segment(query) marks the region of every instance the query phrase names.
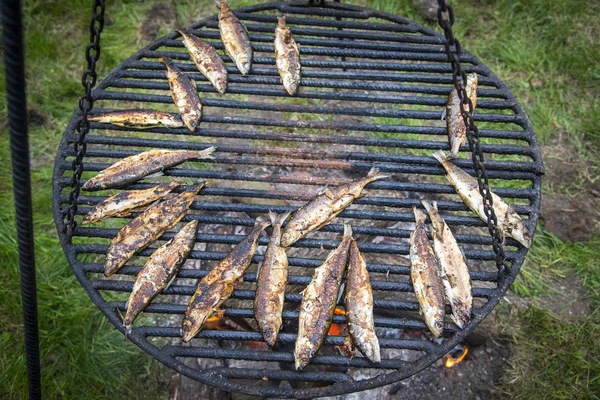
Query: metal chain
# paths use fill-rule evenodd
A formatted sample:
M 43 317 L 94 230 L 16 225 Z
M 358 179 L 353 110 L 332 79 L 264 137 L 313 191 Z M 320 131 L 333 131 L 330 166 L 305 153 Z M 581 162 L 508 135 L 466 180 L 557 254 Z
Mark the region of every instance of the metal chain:
M 452 7 L 446 4 L 446 0 L 438 0 L 438 23 L 443 30 L 446 38 L 445 49 L 452 68 L 453 76 L 453 83 L 460 101 L 460 109 L 467 132 L 467 137 L 472 153 L 472 161 L 480 193 L 483 198 L 483 209 L 486 216 L 488 229 L 492 239 L 492 245 L 496 258 L 496 263 L 500 277 L 505 271 L 505 255 L 503 247 L 503 238 L 499 230 L 497 217 L 493 208 L 493 200 L 488 178 L 484 163 L 484 157 L 481 149 L 478 129 L 474 122 L 473 115 L 473 104 L 466 91 L 466 73 L 461 69 L 460 58 L 462 49 L 459 41 L 454 37 L 452 29 L 454 22 L 454 15 Z M 455 53 L 450 49 L 455 46 Z
M 74 144 L 75 157 L 72 163 L 73 176 L 70 183 L 71 189 L 69 196 L 68 204 L 64 219 L 67 236 L 70 239 L 76 226 L 75 216 L 77 212 L 77 200 L 79 196 L 81 187 L 80 180 L 83 170 L 83 161 L 86 151 L 86 147 L 85 138 L 90 129 L 90 125 L 88 119 L 88 114 L 93 106 L 92 89 L 95 85 L 97 81 L 96 64 L 100 56 L 100 35 L 104 26 L 105 0 L 94 0 L 90 25 L 90 39 L 89 43 L 86 47 L 85 56 L 87 63 L 87 67 L 82 76 L 82 84 L 85 89 L 85 93 L 79 98 L 79 108 L 81 112 L 80 118 L 76 122 L 75 129 L 78 135 L 77 140 Z

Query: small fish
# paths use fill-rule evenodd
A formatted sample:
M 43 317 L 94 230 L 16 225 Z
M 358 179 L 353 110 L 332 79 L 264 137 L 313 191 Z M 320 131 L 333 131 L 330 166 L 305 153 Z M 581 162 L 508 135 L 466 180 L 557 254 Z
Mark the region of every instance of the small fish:
M 159 248 L 149 257 L 141 271 L 138 274 L 128 301 L 126 314 L 123 320 L 124 327 L 128 330 L 136 318 L 155 297 L 164 290 L 173 279 L 193 248 L 196 237 L 198 225 L 198 221 L 194 220 L 185 225 L 172 239 Z
M 82 221 L 83 225 L 94 223 L 106 218 L 113 216 L 118 216 L 122 217 L 129 216 L 135 210 L 160 199 L 185 182 L 180 181 L 170 181 L 145 190 L 125 191 L 117 194 L 106 199 L 97 205 L 85 215 Z
M 469 273 L 465 258 L 452 232 L 441 216 L 438 211 L 436 202 L 430 202 L 422 200 L 422 203 L 429 215 L 432 227 L 432 235 L 434 246 L 434 251 L 439 262 L 440 270 L 440 274 L 445 291 L 446 297 L 451 306 L 452 312 L 452 320 L 462 329 L 467 325 L 471 318 L 472 298 L 471 285 Z
M 83 190 L 90 191 L 101 190 L 120 187 L 136 182 L 144 177 L 164 170 L 182 163 L 188 160 L 198 158 L 203 159 L 212 157 L 209 155 L 215 151 L 215 147 L 210 147 L 202 151 L 170 150 L 154 149 L 130 156 L 115 163 L 109 167 L 101 171 L 94 177 L 87 181 L 82 187 Z
M 255 315 L 260 330 L 265 340 L 270 346 L 274 346 L 276 341 L 277 336 L 282 324 L 282 315 L 284 300 L 285 289 L 288 275 L 288 260 L 284 249 L 280 246 L 281 234 L 281 226 L 285 220 L 289 216 L 289 212 L 280 217 L 276 213 L 270 212 L 269 213 L 273 230 L 258 277 L 257 287 L 254 305 Z
M 339 246 L 331 252 L 323 264 L 315 269 L 313 277 L 311 281 L 304 291 L 299 313 L 298 330 L 294 353 L 296 370 L 302 370 L 316 354 L 323 343 L 330 328 L 343 275 L 347 262 L 349 249 L 352 238 L 352 230 L 349 224 L 344 224 L 344 237 Z
M 131 110 L 123 110 L 100 113 L 88 116 L 88 121 L 93 122 L 107 123 L 119 126 L 144 129 L 160 127 L 173 128 L 181 128 L 185 126 L 179 115 L 155 110 L 142 110 L 135 109 Z
M 172 98 L 180 113 L 182 119 L 186 127 L 192 132 L 194 132 L 199 123 L 202 116 L 202 105 L 197 92 L 196 83 L 186 75 L 175 65 L 171 59 L 162 56 L 159 60 L 166 66 L 167 71 L 166 75 L 170 86 L 171 94 Z
M 300 55 L 299 48 L 290 29 L 286 25 L 286 19 L 285 15 L 281 15 L 278 19 L 278 25 L 275 30 L 275 40 L 274 45 L 276 60 L 276 64 L 280 75 L 280 79 L 283 85 L 290 95 L 295 95 L 300 84 L 301 74 Z
M 426 324 L 432 333 L 437 337 L 441 335 L 443 328 L 445 307 L 445 303 L 442 282 L 439 275 L 438 266 L 434 251 L 429 242 L 425 226 L 426 214 L 419 209 L 413 208 L 416 224 L 415 230 L 411 233 L 410 240 L 410 248 L 411 278 L 416 297 L 420 305 L 420 312 L 423 316 Z
M 194 63 L 198 69 L 211 83 L 219 93 L 225 93 L 227 88 L 228 80 L 228 75 L 225 65 L 215 48 L 198 37 L 183 30 L 177 30 L 182 36 L 184 44 Z
M 223 302 L 228 299 L 237 283 L 242 280 L 242 276 L 250 264 L 258 246 L 258 240 L 262 231 L 272 223 L 262 216 L 256 219 L 254 226 L 248 235 L 230 251 L 224 259 L 216 266 L 199 282 L 196 290 L 189 303 L 184 317 L 182 331 L 182 338 L 184 342 L 188 342 L 199 333 L 207 319 L 215 312 L 220 313 L 218 309 Z
M 378 169 L 372 168 L 369 172 L 366 177 L 351 182 L 332 189 L 325 188 L 320 191 L 315 198 L 304 205 L 294 212 L 286 226 L 281 243 L 282 247 L 288 247 L 309 233 L 319 229 L 328 224 L 357 198 L 361 197 L 363 188 L 368 184 L 376 180 L 387 178 L 388 175 L 380 174 Z
M 252 61 L 253 53 L 247 31 L 245 27 L 234 14 L 231 10 L 226 0 L 221 0 L 217 4 L 219 11 L 218 23 L 223 44 L 225 51 L 234 62 L 242 75 L 246 75 L 250 70 Z
M 487 218 L 484 211 L 483 202 L 476 179 L 471 176 L 450 162 L 442 151 L 439 150 L 433 153 L 433 157 L 437 159 L 445 169 L 447 173 L 446 177 L 452 185 L 465 204 L 483 220 L 487 222 Z M 492 192 L 493 206 L 498 222 L 498 229 L 504 235 L 509 235 L 525 247 L 530 248 L 532 241 L 532 236 L 525 224 L 514 208 L 506 203 L 498 196 Z
M 184 192 L 166 200 L 156 202 L 145 211 L 122 228 L 110 244 L 106 255 L 104 276 L 108 277 L 116 272 L 137 252 L 142 250 L 159 238 L 162 234 L 176 225 L 186 214 L 188 208 L 200 190 L 204 187 L 206 183 L 202 182 L 194 185 L 187 186 Z
M 453 158 L 457 156 L 461 147 L 467 139 L 466 128 L 460 109 L 460 101 L 456 89 L 452 89 L 449 95 L 448 102 L 446 108 L 446 118 L 449 140 L 451 149 L 450 158 Z M 477 95 L 478 77 L 476 73 L 471 73 L 467 75 L 467 80 L 465 89 L 472 103 L 474 112 L 477 102 Z
M 350 244 L 349 254 L 348 269 L 346 283 L 345 312 L 349 331 L 352 341 L 365 356 L 372 362 L 376 363 L 381 362 L 379 342 L 374 327 L 373 298 L 369 275 L 366 266 L 365 260 L 358 248 L 356 241 L 353 238 Z

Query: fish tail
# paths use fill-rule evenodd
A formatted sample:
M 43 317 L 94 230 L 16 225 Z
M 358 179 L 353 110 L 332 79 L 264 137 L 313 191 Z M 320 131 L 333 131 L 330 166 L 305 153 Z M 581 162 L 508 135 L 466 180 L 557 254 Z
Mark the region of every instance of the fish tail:
M 433 210 L 437 211 L 438 210 L 436 201 L 432 201 L 422 200 L 421 202 L 424 207 L 429 214 Z
M 262 225 L 263 229 L 271 225 L 271 221 L 264 216 L 260 216 L 256 218 L 254 226 Z
M 445 154 L 442 150 L 437 150 L 431 155 L 443 165 L 447 162 L 447 158 Z
M 278 17 L 278 27 L 280 28 L 284 28 L 286 25 L 286 18 L 285 14 L 283 14 Z
M 374 167 L 368 172 L 367 177 L 369 181 L 370 182 L 381 179 L 389 178 L 391 176 L 381 173 L 380 170 L 376 167 Z
M 426 219 L 426 216 L 424 212 L 419 209 L 418 209 L 415 207 L 413 207 L 413 212 L 415 217 L 415 221 L 417 224 L 422 223 L 424 223 Z
M 199 156 L 200 158 L 215 159 L 211 155 L 216 149 L 215 145 L 205 149 L 199 152 Z
M 344 224 L 344 235 L 343 233 L 344 238 L 348 237 L 352 237 L 353 233 L 352 229 L 350 224 Z
M 270 210 L 269 211 L 269 216 L 271 220 L 271 224 L 273 225 L 277 224 L 282 225 L 289 216 L 291 213 L 291 211 L 280 215 Z
M 184 28 L 180 28 L 182 29 L 178 29 L 177 32 L 183 36 L 185 36 L 187 33 Z

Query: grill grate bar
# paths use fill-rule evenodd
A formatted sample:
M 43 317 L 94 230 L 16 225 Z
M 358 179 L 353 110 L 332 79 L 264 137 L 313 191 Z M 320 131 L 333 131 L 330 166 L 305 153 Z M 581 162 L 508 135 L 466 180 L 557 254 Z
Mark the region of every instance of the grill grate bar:
M 235 379 L 245 379 L 264 380 L 264 378 L 271 380 L 299 381 L 306 382 L 330 382 L 334 383 L 341 382 L 350 382 L 351 380 L 349 376 L 343 373 L 329 372 L 324 373 L 320 372 L 301 372 L 286 370 L 259 370 L 247 368 L 210 368 L 209 372 Z

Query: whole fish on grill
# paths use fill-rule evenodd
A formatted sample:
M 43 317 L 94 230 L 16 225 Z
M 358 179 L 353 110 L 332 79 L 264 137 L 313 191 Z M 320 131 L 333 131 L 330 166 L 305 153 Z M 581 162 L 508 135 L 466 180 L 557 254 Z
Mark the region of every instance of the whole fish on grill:
M 121 229 L 109 246 L 105 262 L 105 276 L 110 276 L 120 269 L 135 253 L 142 250 L 159 238 L 162 234 L 176 225 L 186 214 L 188 208 L 200 190 L 204 187 L 206 183 L 202 182 L 186 187 L 185 191 L 169 199 L 155 203 Z
M 111 124 L 119 126 L 144 129 L 160 127 L 173 128 L 180 128 L 184 127 L 183 121 L 179 115 L 155 110 L 143 110 L 133 109 L 131 110 L 123 110 L 106 112 L 90 115 L 88 117 L 88 121 L 93 122 L 97 122 Z
M 460 148 L 467 139 L 466 128 L 460 109 L 460 101 L 456 89 L 452 89 L 449 95 L 448 102 L 446 108 L 446 120 L 450 146 L 451 147 L 450 158 L 456 157 L 458 155 Z M 474 112 L 477 102 L 477 95 L 478 77 L 476 73 L 471 73 L 467 75 L 466 92 L 472 103 Z
M 187 258 L 195 243 L 198 225 L 198 221 L 194 220 L 185 225 L 172 239 L 159 248 L 149 257 L 141 271 L 138 274 L 127 303 L 127 310 L 123 322 L 124 328 L 129 329 L 135 319 L 155 297 L 165 289 L 174 278 L 181 266 Z
M 349 250 L 348 269 L 346 283 L 345 311 L 349 333 L 352 341 L 365 356 L 372 362 L 377 363 L 381 361 L 379 341 L 375 332 L 374 323 L 372 288 L 370 282 L 369 274 L 366 268 L 366 262 L 359 250 L 356 241 L 352 239 Z
M 280 79 L 287 92 L 292 96 L 296 94 L 298 87 L 300 83 L 301 73 L 300 57 L 299 48 L 290 29 L 286 25 L 286 19 L 285 15 L 281 15 L 278 19 L 278 24 L 275 30 L 275 40 L 274 45 L 276 60 L 276 64 L 280 75 Z
M 112 216 L 129 216 L 134 210 L 147 205 L 165 196 L 179 186 L 185 183 L 181 181 L 170 181 L 145 190 L 137 190 L 121 192 L 113 196 L 109 197 L 97 205 L 84 216 L 81 224 L 90 224 Z
M 225 51 L 234 62 L 242 75 L 246 75 L 250 70 L 253 56 L 253 52 L 246 28 L 239 20 L 231 10 L 226 0 L 221 0 L 216 3 L 219 10 L 218 23 L 220 31 L 221 39 L 223 43 Z
M 175 65 L 171 59 L 162 56 L 159 60 L 165 65 L 167 70 L 166 74 L 169 84 L 172 98 L 180 113 L 182 119 L 186 127 L 192 132 L 194 132 L 199 123 L 202 116 L 202 105 L 197 92 L 196 83 L 185 74 Z
M 280 246 L 281 234 L 281 226 L 285 220 L 289 216 L 289 212 L 281 216 L 269 211 L 272 228 L 273 229 L 267 249 L 265 253 L 263 262 L 258 275 L 256 295 L 254 305 L 255 317 L 258 323 L 259 328 L 265 340 L 270 346 L 274 346 L 276 341 L 277 336 L 282 324 L 282 315 L 284 300 L 285 289 L 288 275 L 288 260 L 284 249 Z
M 328 224 L 357 198 L 361 197 L 363 188 L 370 183 L 376 180 L 387 178 L 388 175 L 381 174 L 377 168 L 372 168 L 369 172 L 366 177 L 335 188 L 326 188 L 321 190 L 314 199 L 302 206 L 292 214 L 282 237 L 281 246 L 288 247 L 309 233 L 319 229 Z
M 415 216 L 416 227 L 410 236 L 410 264 L 411 278 L 416 297 L 420 305 L 420 312 L 423 316 L 426 324 L 432 333 L 437 337 L 441 335 L 443 329 L 445 306 L 444 293 L 441 279 L 439 275 L 439 267 L 433 250 L 428 239 L 425 224 L 426 217 L 425 213 L 416 208 L 412 208 Z
M 184 44 L 194 63 L 198 69 L 211 83 L 219 93 L 225 93 L 228 82 L 228 75 L 225 65 L 215 48 L 198 37 L 183 30 L 177 30 L 182 36 Z
M 438 150 L 432 154 L 442 165 L 445 169 L 447 173 L 446 177 L 452 185 L 465 204 L 483 220 L 487 222 L 487 218 L 484 211 L 483 202 L 476 179 L 471 176 L 449 161 L 443 152 Z M 509 235 L 525 247 L 528 248 L 531 246 L 532 236 L 525 224 L 514 208 L 506 203 L 498 196 L 492 192 L 493 206 L 498 222 L 498 229 L 504 235 Z
M 295 368 L 299 370 L 304 368 L 314 356 L 322 345 L 330 328 L 342 279 L 343 274 L 347 264 L 349 247 L 352 240 L 352 230 L 349 224 L 344 224 L 344 237 L 339 246 L 329 254 L 324 263 L 315 270 L 311 281 L 304 291 L 299 313 L 299 327 L 294 351 L 295 361 Z
M 435 254 L 439 262 L 440 270 L 440 274 L 444 288 L 446 297 L 451 306 L 452 312 L 452 320 L 462 329 L 467 325 L 471 318 L 472 298 L 471 283 L 468 268 L 463 254 L 452 232 L 441 216 L 438 211 L 436 202 L 430 202 L 422 200 L 422 203 L 429 215 L 431 222 L 432 230 L 431 232 L 433 240 Z
M 182 333 L 184 342 L 190 341 L 201 329 L 208 318 L 215 312 L 219 312 L 218 309 L 222 303 L 230 297 L 236 284 L 241 280 L 244 273 L 250 264 L 258 246 L 258 240 L 262 231 L 272 223 L 266 218 L 261 216 L 256 219 L 254 226 L 248 235 L 229 252 L 224 259 L 203 278 L 199 282 L 196 290 L 189 302 L 183 321 Z
M 202 159 L 213 158 L 209 155 L 215 151 L 215 147 L 210 147 L 202 151 L 172 150 L 155 149 L 147 151 L 127 157 L 115 163 L 109 167 L 101 171 L 94 177 L 88 180 L 82 187 L 83 190 L 90 191 L 101 190 L 121 187 L 135 182 L 146 176 L 151 175 L 182 163 L 188 160 L 199 158 Z

